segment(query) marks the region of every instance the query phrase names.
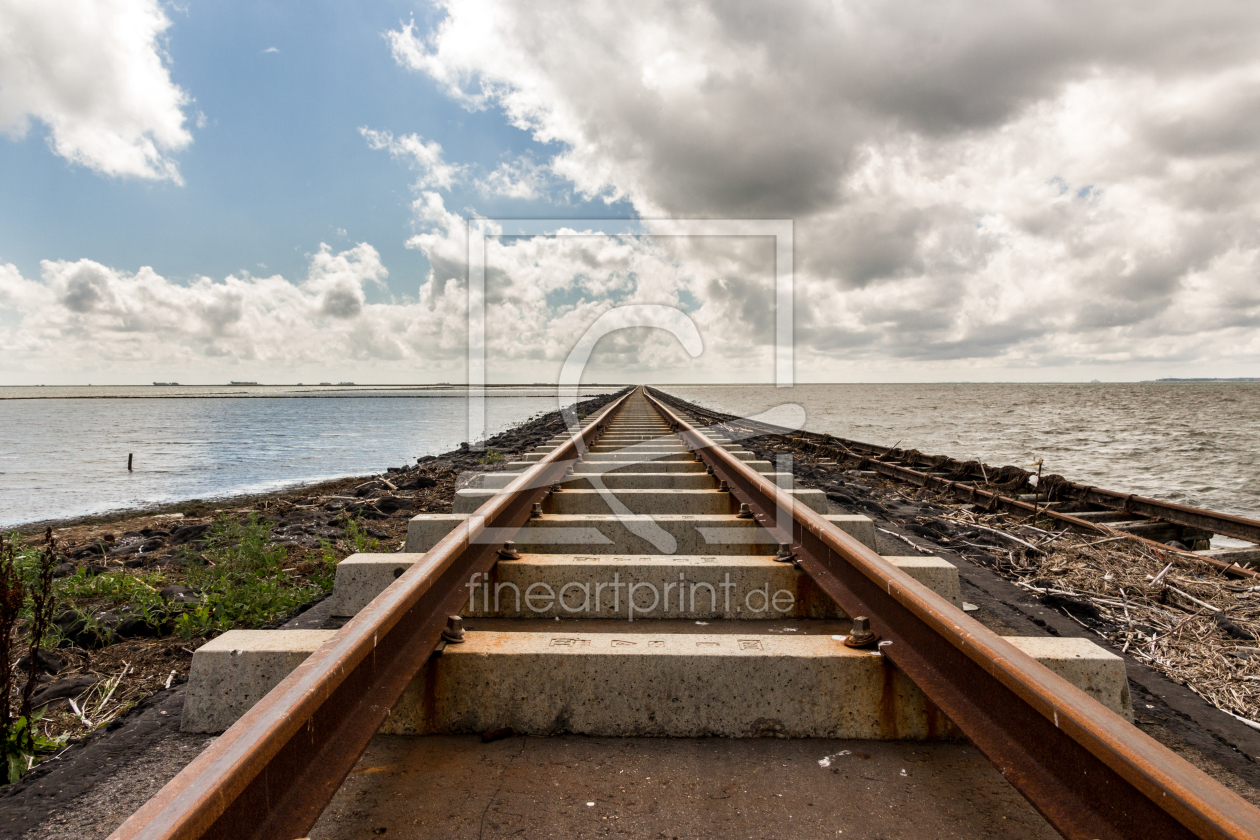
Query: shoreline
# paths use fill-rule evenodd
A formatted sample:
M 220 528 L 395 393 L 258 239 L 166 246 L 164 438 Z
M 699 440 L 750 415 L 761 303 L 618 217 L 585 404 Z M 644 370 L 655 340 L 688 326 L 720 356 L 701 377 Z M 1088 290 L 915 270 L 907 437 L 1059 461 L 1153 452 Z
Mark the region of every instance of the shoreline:
M 24 537 L 41 534 L 50 527 L 55 531 L 90 526 L 110 525 L 137 519 L 178 518 L 201 518 L 219 512 L 228 512 L 268 502 L 289 500 L 296 497 L 326 495 L 325 491 L 336 491 L 351 483 L 358 483 L 400 472 L 399 468 L 391 467 L 384 471 L 347 474 L 340 477 L 309 481 L 297 478 L 293 484 L 266 492 L 229 494 L 122 508 L 99 513 L 41 519 L 0 527 L 0 533 L 17 533 Z M 486 448 L 507 453 L 523 452 L 530 448 L 539 428 L 552 425 L 560 419 L 558 409 L 522 422 L 486 439 Z M 410 468 L 413 472 L 417 465 L 456 463 L 467 469 L 486 469 L 484 465 L 476 464 L 477 454 L 459 448 L 441 454 L 420 457 Z M 578 404 L 588 411 L 606 404 L 616 392 L 585 397 Z

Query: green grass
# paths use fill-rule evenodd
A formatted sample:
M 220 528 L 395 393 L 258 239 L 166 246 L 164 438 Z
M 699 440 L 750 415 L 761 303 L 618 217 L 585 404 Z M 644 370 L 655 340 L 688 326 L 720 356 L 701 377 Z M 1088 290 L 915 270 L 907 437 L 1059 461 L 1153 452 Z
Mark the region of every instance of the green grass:
M 506 457 L 492 449 L 488 449 L 483 457 L 477 459 L 477 462 L 484 465 L 498 463 L 502 462 L 506 460 Z
M 327 542 L 313 569 L 304 565 L 305 577 L 287 568 L 288 548 L 267 544 L 272 523 L 253 514 L 243 522 L 222 518 L 207 532 L 205 547 L 200 551 L 185 547 L 183 573 L 119 569 L 91 575 L 82 568 L 53 582 L 58 612 L 75 609 L 91 630 L 97 623 L 91 616 L 100 610 L 128 606 L 137 611 L 134 616 L 155 627 L 169 627 L 183 639 L 211 636 L 237 627 L 252 628 L 268 625 L 333 588 L 338 556 Z M 379 541 L 367 534 L 362 523 L 352 518 L 345 523 L 347 547 L 359 553 L 378 550 Z M 201 605 L 170 605 L 158 594 L 164 586 L 181 582 L 202 596 Z M 28 581 L 34 578 L 39 549 L 28 545 L 17 552 L 16 563 Z M 44 647 L 55 648 L 63 640 L 59 628 L 52 626 Z
M 175 631 L 185 639 L 222 632 L 237 627 L 257 627 L 269 624 L 325 591 L 322 580 L 318 583 L 293 578 L 285 569 L 287 547 L 266 544 L 272 524 L 252 514 L 244 523 L 221 518 L 208 532 L 205 549 L 199 554 L 189 551 L 184 583 L 202 596 L 203 603 L 186 609 L 175 619 Z

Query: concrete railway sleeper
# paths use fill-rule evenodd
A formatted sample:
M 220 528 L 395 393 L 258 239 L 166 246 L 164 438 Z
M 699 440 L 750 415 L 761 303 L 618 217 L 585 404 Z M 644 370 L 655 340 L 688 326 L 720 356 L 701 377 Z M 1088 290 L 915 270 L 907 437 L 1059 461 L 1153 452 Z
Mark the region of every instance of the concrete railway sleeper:
M 415 516 L 404 553 L 352 556 L 338 566 L 333 611 L 352 618 L 338 631 L 231 631 L 195 654 L 182 726 L 190 731 L 226 732 L 116 832 L 113 838 L 296 838 L 308 832 L 376 733 L 423 734 L 503 732 L 602 736 L 836 738 L 931 740 L 969 738 L 1059 832 L 1068 837 L 1260 837 L 1260 812 L 1133 727 L 1124 661 L 1083 639 L 999 637 L 961 612 L 957 569 L 937 557 L 880 557 L 869 518 L 831 514 L 821 492 L 792 486 L 792 476 L 641 389 L 626 392 L 572 436 L 562 435 L 504 472 L 476 477 L 457 493 L 454 513 Z M 789 618 L 805 631 L 793 636 L 771 631 Z M 868 617 L 869 634 L 855 630 L 852 616 Z

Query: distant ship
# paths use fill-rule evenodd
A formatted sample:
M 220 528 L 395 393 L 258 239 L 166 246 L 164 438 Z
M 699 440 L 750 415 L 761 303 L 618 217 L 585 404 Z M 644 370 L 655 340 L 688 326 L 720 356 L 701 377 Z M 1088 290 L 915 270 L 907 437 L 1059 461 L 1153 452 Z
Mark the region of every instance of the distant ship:
M 330 382 L 323 382 L 319 383 L 322 386 L 330 386 L 333 384 Z
M 254 386 L 260 384 L 256 381 L 230 381 L 229 385 L 238 386 Z
M 341 382 L 337 383 L 340 386 L 353 386 L 356 384 L 353 382 Z
M 153 382 L 153 386 L 177 386 L 180 384 L 177 382 L 158 382 L 157 381 Z

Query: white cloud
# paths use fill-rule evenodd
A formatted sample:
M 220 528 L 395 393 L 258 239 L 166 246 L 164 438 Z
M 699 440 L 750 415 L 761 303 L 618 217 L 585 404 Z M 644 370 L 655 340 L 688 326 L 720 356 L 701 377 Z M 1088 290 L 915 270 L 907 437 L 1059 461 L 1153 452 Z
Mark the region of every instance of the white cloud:
M 146 268 L 130 274 L 90 260 L 44 262 L 39 279 L 25 279 L 13 265 L 0 265 L 0 370 L 9 381 L 147 381 L 171 378 L 191 382 L 241 378 L 242 367 L 279 379 L 344 378 L 403 381 L 460 380 L 465 373 L 466 302 L 466 222 L 446 209 L 439 194 L 429 191 L 417 200 L 417 223 L 426 229 L 414 242 L 431 256 L 432 270 L 413 300 L 368 300 L 371 287 L 382 289 L 388 273 L 377 251 L 365 242 L 338 253 L 324 243 L 312 254 L 306 277 L 296 282 L 280 277 L 229 276 L 219 282 L 202 276 L 184 285 Z M 554 239 L 491 239 L 486 246 L 491 277 L 486 314 L 490 329 L 486 337 L 492 376 L 531 381 L 556 378 L 563 359 L 592 320 L 616 302 L 682 304 L 678 291 L 706 281 L 689 275 L 668 241 L 619 239 L 574 232 Z M 671 338 L 650 334 L 642 336 L 613 335 L 601 342 L 596 371 L 659 370 L 686 358 Z M 713 352 L 744 359 L 760 358 L 743 335 L 713 342 Z
M 402 160 L 419 172 L 416 188 L 437 188 L 449 190 L 462 176 L 463 167 L 446 163 L 441 145 L 435 141 L 427 142 L 418 134 L 408 134 L 396 139 L 390 131 L 378 131 L 361 126 L 360 132 L 372 149 L 387 150 L 394 158 Z
M 358 130 L 372 149 L 388 151 L 392 157 L 403 162 L 419 173 L 413 187 L 418 191 L 433 189 L 450 190 L 457 185 L 470 184 L 483 196 L 532 200 L 542 197 L 549 179 L 547 171 L 526 157 L 504 162 L 490 172 L 478 175 L 480 168 L 474 165 L 447 163 L 442 147 L 437 141 L 427 141 L 415 133 L 396 138 L 391 132 L 362 127 Z
M 188 146 L 193 138 L 185 126 L 184 108 L 191 100 L 171 79 L 162 37 L 170 23 L 158 0 L 0 0 L 0 129 L 20 138 L 33 118 L 48 126 L 50 146 L 58 155 L 103 174 L 182 182 L 172 154 Z
M 276 54 L 281 51 L 276 47 L 272 46 L 267 48 L 262 51 L 263 54 Z
M 789 218 L 795 220 L 798 350 L 803 375 L 845 378 L 848 371 L 915 369 L 925 376 L 946 376 L 959 367 L 1055 370 L 1106 364 L 1149 374 L 1186 364 L 1229 375 L 1260 361 L 1260 303 L 1249 289 L 1260 286 L 1260 64 L 1254 53 L 1260 6 L 1227 2 L 1082 5 L 961 3 L 803 4 L 616 2 L 584 6 L 482 0 L 445 4 L 446 16 L 430 34 L 406 25 L 388 36 L 398 63 L 430 76 L 468 108 L 497 108 L 539 142 L 560 145 L 548 168 L 585 196 L 628 200 L 642 216 Z M 723 312 L 730 332 L 759 336 L 766 305 L 740 299 L 765 257 L 753 248 L 745 260 L 734 251 L 707 282 L 692 286 L 701 314 Z M 706 244 L 690 243 L 674 256 L 693 273 L 702 269 Z
M 476 186 L 479 192 L 488 197 L 502 197 L 525 200 L 537 199 L 543 194 L 548 178 L 546 171 L 529 160 L 521 158 L 513 162 L 504 162 L 491 172 L 477 180 Z

